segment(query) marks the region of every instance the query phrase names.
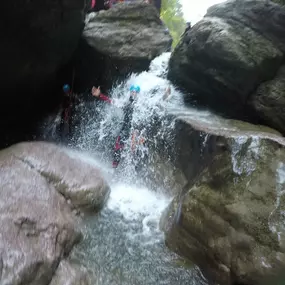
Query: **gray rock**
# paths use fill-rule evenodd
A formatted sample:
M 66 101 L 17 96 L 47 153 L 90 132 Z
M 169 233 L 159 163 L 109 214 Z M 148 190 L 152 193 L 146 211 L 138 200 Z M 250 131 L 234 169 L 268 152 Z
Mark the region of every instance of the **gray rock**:
M 47 285 L 49 284 L 61 258 L 68 254 L 75 243 L 79 240 L 80 234 L 75 228 L 75 222 L 69 207 L 66 203 L 64 198 L 35 170 L 19 159 L 9 155 L 4 158 L 1 151 L 0 172 L 1 195 L 0 202 L 0 224 L 1 228 L 0 243 L 1 269 L 0 284 L 7 285 L 11 284 L 16 285 L 24 284 L 31 285 Z
M 239 22 L 240 23 L 251 28 L 272 42 L 281 50 L 285 53 L 285 36 L 284 32 L 285 20 L 285 9 L 271 1 L 256 1 L 252 0 L 248 1 L 238 0 L 236 1 L 227 1 L 218 5 L 215 5 L 209 8 L 207 12 L 207 17 L 216 17 L 221 18 L 225 20 L 229 23 Z
M 245 119 L 254 121 L 256 120 L 265 119 L 257 113 L 255 107 L 249 102 L 251 96 L 263 82 L 273 79 L 284 61 L 285 39 L 285 8 L 270 1 L 250 0 L 243 1 L 233 0 L 216 5 L 209 9 L 205 17 L 190 30 L 183 37 L 173 53 L 170 61 L 168 78 L 192 95 L 186 97 L 191 101 L 195 100 L 203 105 L 234 118 Z
M 181 193 L 177 195 L 162 217 L 161 226 L 165 232 L 166 244 L 173 250 L 196 263 L 210 281 L 221 285 L 244 284 L 276 284 L 282 275 L 285 264 L 285 232 L 283 212 L 285 210 L 284 195 L 285 186 L 284 179 L 285 140 L 282 136 L 269 128 L 231 120 L 226 120 L 196 111 L 193 115 L 178 115 L 177 130 L 178 147 L 177 160 L 177 165 L 188 180 L 188 184 Z
M 285 131 L 285 70 L 285 66 L 283 65 L 279 70 L 277 74 L 273 80 L 265 82 L 258 87 L 257 91 L 252 94 L 250 103 L 251 103 L 253 107 L 258 113 L 266 122 L 270 126 L 280 130 L 284 135 Z
M 79 74 L 84 75 L 84 88 L 91 87 L 95 80 L 108 86 L 117 79 L 121 79 L 131 72 L 140 72 L 147 69 L 152 59 L 161 54 L 171 49 L 172 40 L 169 33 L 160 19 L 157 9 L 152 5 L 144 3 L 141 1 L 129 1 L 131 2 L 119 3 L 108 10 L 89 14 L 87 18 L 81 45 L 77 69 Z
M 110 188 L 102 176 L 99 170 L 77 158 L 73 155 L 51 143 L 45 143 L 23 143 L 13 146 L 9 149 L 13 154 L 13 155 L 29 165 L 36 170 L 49 181 L 48 182 L 54 186 L 56 190 L 66 198 L 73 206 L 82 210 L 99 210 L 105 203 L 109 196 Z
M 87 273 L 86 269 L 74 264 L 73 264 L 66 260 L 63 260 L 59 265 L 58 269 L 57 269 L 56 273 L 51 282 L 50 285 L 91 285 L 91 283 Z
M 142 59 L 150 60 L 152 59 L 169 49 L 171 44 L 171 38 L 168 32 L 165 32 L 165 28 L 160 21 L 159 16 L 154 6 L 145 3 L 133 2 L 128 3 L 119 3 L 109 10 L 96 13 L 89 15 L 86 24 L 83 35 L 89 45 L 102 54 L 121 59 Z
M 106 199 L 109 189 L 96 168 L 83 163 L 80 159 L 72 158 L 58 147 L 51 144 L 37 142 L 39 143 L 24 143 L 13 146 L 0 152 L 0 225 L 1 229 L 0 240 L 0 285 L 49 285 L 56 272 L 56 276 L 53 284 L 89 284 L 85 270 L 74 267 L 61 260 L 68 256 L 74 245 L 80 240 L 81 234 L 78 228 L 79 218 L 76 218 L 66 198 L 70 199 L 72 204 L 81 209 L 97 209 Z M 104 198 L 98 196 L 103 195 L 103 188 L 105 189 Z M 68 274 L 70 279 L 65 279 Z

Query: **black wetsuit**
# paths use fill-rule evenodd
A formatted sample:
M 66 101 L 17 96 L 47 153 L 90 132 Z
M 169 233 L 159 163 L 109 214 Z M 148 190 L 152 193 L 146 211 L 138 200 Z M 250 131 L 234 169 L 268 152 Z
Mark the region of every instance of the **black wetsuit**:
M 70 93 L 71 94 L 65 94 L 63 95 L 62 106 L 61 123 L 60 127 L 61 139 L 63 140 L 68 139 L 68 137 L 70 134 L 70 129 L 72 114 L 72 109 L 74 105 L 75 99 L 75 98 L 74 94 Z
M 132 124 L 132 120 L 134 108 L 134 98 L 130 97 L 128 104 L 124 107 L 123 112 L 124 110 L 124 115 L 123 124 L 119 134 L 116 140 L 114 151 L 113 163 L 113 167 L 117 167 L 121 159 L 121 154 L 126 142 L 130 136 L 131 128 Z

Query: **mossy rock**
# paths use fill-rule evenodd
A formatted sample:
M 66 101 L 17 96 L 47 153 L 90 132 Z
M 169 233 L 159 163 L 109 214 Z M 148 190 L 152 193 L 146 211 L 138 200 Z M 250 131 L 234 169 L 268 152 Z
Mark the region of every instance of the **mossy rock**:
M 283 213 L 285 209 L 285 140 L 277 131 L 261 126 L 256 126 L 239 121 L 226 120 L 213 116 L 208 120 L 199 120 L 199 113 L 195 112 L 195 117 L 184 113 L 183 117 L 177 113 L 177 144 L 180 150 L 176 153 L 177 165 L 188 180 L 188 188 L 177 195 L 162 216 L 160 226 L 165 231 L 166 244 L 176 252 L 197 264 L 209 279 L 222 285 L 243 284 L 262 284 L 265 279 L 270 281 L 272 285 L 278 284 L 273 280 L 278 280 L 285 265 L 285 230 Z

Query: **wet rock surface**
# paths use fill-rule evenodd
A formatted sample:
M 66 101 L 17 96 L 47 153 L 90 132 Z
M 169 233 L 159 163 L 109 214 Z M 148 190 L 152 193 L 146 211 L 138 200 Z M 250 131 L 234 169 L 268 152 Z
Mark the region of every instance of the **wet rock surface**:
M 99 81 L 101 85 L 109 85 L 117 79 L 122 79 L 131 72 L 140 72 L 149 68 L 150 61 L 162 53 L 170 50 L 172 41 L 169 33 L 164 25 L 160 20 L 158 11 L 153 5 L 144 3 L 143 1 L 130 1 L 123 3 L 118 3 L 108 10 L 90 14 L 86 19 L 86 25 L 83 34 L 83 38 L 80 44 L 79 53 L 77 61 L 77 69 L 80 76 L 76 79 L 77 84 L 84 90 Z
M 74 264 L 70 263 L 69 261 L 63 260 L 60 264 L 52 281 L 50 285 L 91 285 L 89 277 L 86 269 Z
M 279 70 L 276 76 L 270 81 L 268 81 L 260 85 L 255 93 L 251 97 L 251 104 L 258 114 L 264 118 L 269 126 L 274 127 L 279 130 L 284 134 L 285 132 L 285 118 L 284 114 L 285 98 L 285 66 L 283 65 Z
M 178 141 L 177 166 L 181 169 L 188 180 L 188 184 L 181 193 L 177 195 L 162 217 L 161 225 L 166 235 L 166 244 L 173 250 L 196 263 L 208 279 L 219 284 L 275 284 L 283 277 L 282 272 L 285 266 L 284 243 L 285 231 L 283 213 L 285 207 L 284 200 L 285 178 L 284 173 L 285 141 L 278 133 L 265 127 L 213 117 L 210 123 L 206 123 L 205 119 L 209 114 L 205 113 L 201 116 L 197 113 L 193 116 L 178 115 L 177 129 Z
M 251 102 L 251 97 L 259 86 L 265 82 L 273 79 L 277 81 L 279 77 L 275 77 L 279 69 L 284 63 L 285 39 L 285 8 L 272 2 L 251 0 L 244 1 L 234 0 L 213 6 L 209 9 L 203 20 L 197 23 L 190 31 L 186 32 L 171 57 L 168 76 L 173 82 L 192 95 L 188 95 L 185 99 L 210 107 L 215 110 L 233 118 L 246 119 L 253 122 L 260 121 L 276 128 L 284 134 L 284 128 L 269 118 L 267 113 Z M 283 95 L 278 98 L 278 104 L 282 105 Z M 274 112 L 270 105 L 265 106 Z
M 1 227 L 0 244 L 1 270 L 0 283 L 4 285 L 30 284 L 47 285 L 52 281 L 53 275 L 57 272 L 56 279 L 53 284 L 89 284 L 85 272 L 60 260 L 68 256 L 74 245 L 80 241 L 81 235 L 78 224 L 79 220 L 72 211 L 74 207 L 82 209 L 98 209 L 100 203 L 108 197 L 109 189 L 106 183 L 94 167 L 82 163 L 79 159 L 71 158 L 61 149 L 54 145 L 46 143 L 23 143 L 11 147 L 0 152 L 0 181 L 1 185 L 0 210 L 0 223 Z M 102 188 L 106 189 L 104 199 L 97 198 L 102 195 Z M 61 283 L 69 275 L 68 283 Z M 96 197 L 95 191 L 99 191 Z
M 36 170 L 52 184 L 58 192 L 68 199 L 75 208 L 82 210 L 99 210 L 104 204 L 109 196 L 110 190 L 108 185 L 101 175 L 100 171 L 92 166 L 81 161 L 75 156 L 52 144 L 48 143 L 25 143 L 16 145 L 11 148 L 13 155 L 29 165 Z
M 14 0 L 16 1 L 6 1 L 1 4 L 1 10 L 0 14 L 1 22 L 0 73 L 1 81 L 0 92 L 1 96 L 0 123 L 2 135 L 0 143 L 5 139 L 5 133 L 12 137 L 10 140 L 16 141 L 23 140 L 34 121 L 46 112 L 50 106 L 56 104 L 58 95 L 55 91 L 59 89 L 61 92 L 61 83 L 57 87 L 57 74 L 62 67 L 70 60 L 77 47 L 83 28 L 83 22 L 84 18 L 82 12 L 84 5 L 84 0 L 77 0 L 63 1 L 59 0 L 51 1 L 46 0 L 36 1 Z M 8 138 L 7 142 L 11 143 Z

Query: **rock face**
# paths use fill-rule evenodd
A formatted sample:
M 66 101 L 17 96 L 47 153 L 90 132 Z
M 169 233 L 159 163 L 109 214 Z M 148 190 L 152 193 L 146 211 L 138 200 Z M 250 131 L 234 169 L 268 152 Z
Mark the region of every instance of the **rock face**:
M 284 114 L 285 106 L 285 64 L 279 70 L 277 74 L 273 80 L 265 82 L 258 87 L 257 91 L 253 93 L 250 103 L 260 116 L 265 119 L 268 125 L 282 131 L 283 135 L 285 132 L 285 118 Z
M 61 276 L 70 272 L 68 280 L 76 280 L 68 284 L 87 284 L 88 280 L 84 274 L 66 261 L 60 261 L 67 257 L 75 243 L 79 241 L 81 235 L 77 225 L 77 220 L 72 212 L 72 203 L 78 207 L 93 208 L 97 204 L 95 192 L 105 183 L 105 200 L 108 194 L 108 186 L 99 175 L 97 170 L 93 167 L 93 178 L 89 177 L 91 166 L 83 164 L 79 159 L 71 158 L 57 147 L 46 143 L 23 143 L 9 148 L 0 152 L 0 186 L 1 191 L 0 200 L 0 223 L 1 227 L 0 244 L 0 273 L 0 283 L 4 285 L 12 284 L 17 285 L 23 284 L 40 285 L 49 285 L 56 271 L 56 279 L 53 284 L 67 284 L 60 281 Z M 71 206 L 67 200 L 71 199 Z M 83 283 L 78 281 L 87 279 Z M 83 195 L 78 195 L 81 190 Z
M 56 100 L 55 87 L 61 87 L 56 85 L 56 74 L 62 66 L 68 62 L 75 51 L 83 29 L 83 16 L 82 12 L 84 5 L 84 0 L 77 0 L 63 1 L 59 0 L 51 1 L 46 0 L 34 1 L 15 0 L 1 3 L 1 37 L 0 58 L 1 66 L 0 70 L 1 84 L 0 88 L 1 98 L 1 107 L 0 114 L 1 132 L 3 133 L 6 128 L 10 130 L 16 128 L 20 131 L 24 124 L 35 118 L 39 114 L 43 114 L 47 104 Z
M 114 79 L 124 77 L 130 72 L 139 72 L 147 69 L 152 59 L 164 52 L 170 50 L 172 41 L 169 33 L 161 21 L 158 12 L 153 5 L 147 4 L 140 1 L 132 1 L 124 3 L 119 3 L 115 5 L 109 10 L 91 14 L 87 17 L 81 45 L 80 54 L 77 66 L 78 74 L 83 74 L 83 78 L 81 84 L 84 88 L 92 86 L 94 79 L 98 82 L 109 83 L 110 79 Z
M 51 285 L 91 285 L 86 269 L 82 268 L 77 265 L 73 265 L 65 260 L 60 263 L 60 264 L 55 275 L 50 284 Z
M 277 125 L 255 104 L 258 99 L 252 98 L 256 96 L 255 90 L 263 83 L 273 79 L 284 62 L 285 42 L 285 8 L 270 1 L 248 0 L 233 0 L 213 6 L 209 9 L 204 19 L 196 24 L 193 28 L 184 35 L 171 57 L 168 76 L 175 83 L 188 92 L 194 94 L 187 99 L 196 100 L 204 106 L 209 106 L 218 111 L 235 118 L 243 118 L 248 117 L 253 120 L 255 118 L 277 128 L 285 134 L 284 126 Z
M 99 210 L 104 204 L 109 195 L 110 189 L 108 185 L 101 175 L 100 172 L 93 167 L 83 162 L 78 159 L 72 158 L 72 154 L 68 155 L 65 151 L 52 144 L 46 143 L 31 143 L 27 144 L 20 144 L 13 147 L 13 152 L 16 152 L 15 156 L 35 169 L 51 183 L 59 193 L 69 200 L 74 207 L 85 210 Z
M 269 129 L 237 121 L 223 120 L 217 118 L 202 116 L 203 122 L 196 112 L 193 116 L 180 116 L 177 125 L 177 165 L 183 171 L 188 183 L 183 192 L 177 195 L 162 217 L 161 225 L 166 235 L 166 243 L 173 250 L 195 262 L 209 280 L 221 285 L 241 284 L 245 285 L 260 284 L 277 284 L 276 280 L 281 276 L 285 265 L 285 232 L 283 212 L 285 208 L 284 198 L 285 180 L 285 141 L 279 134 Z

